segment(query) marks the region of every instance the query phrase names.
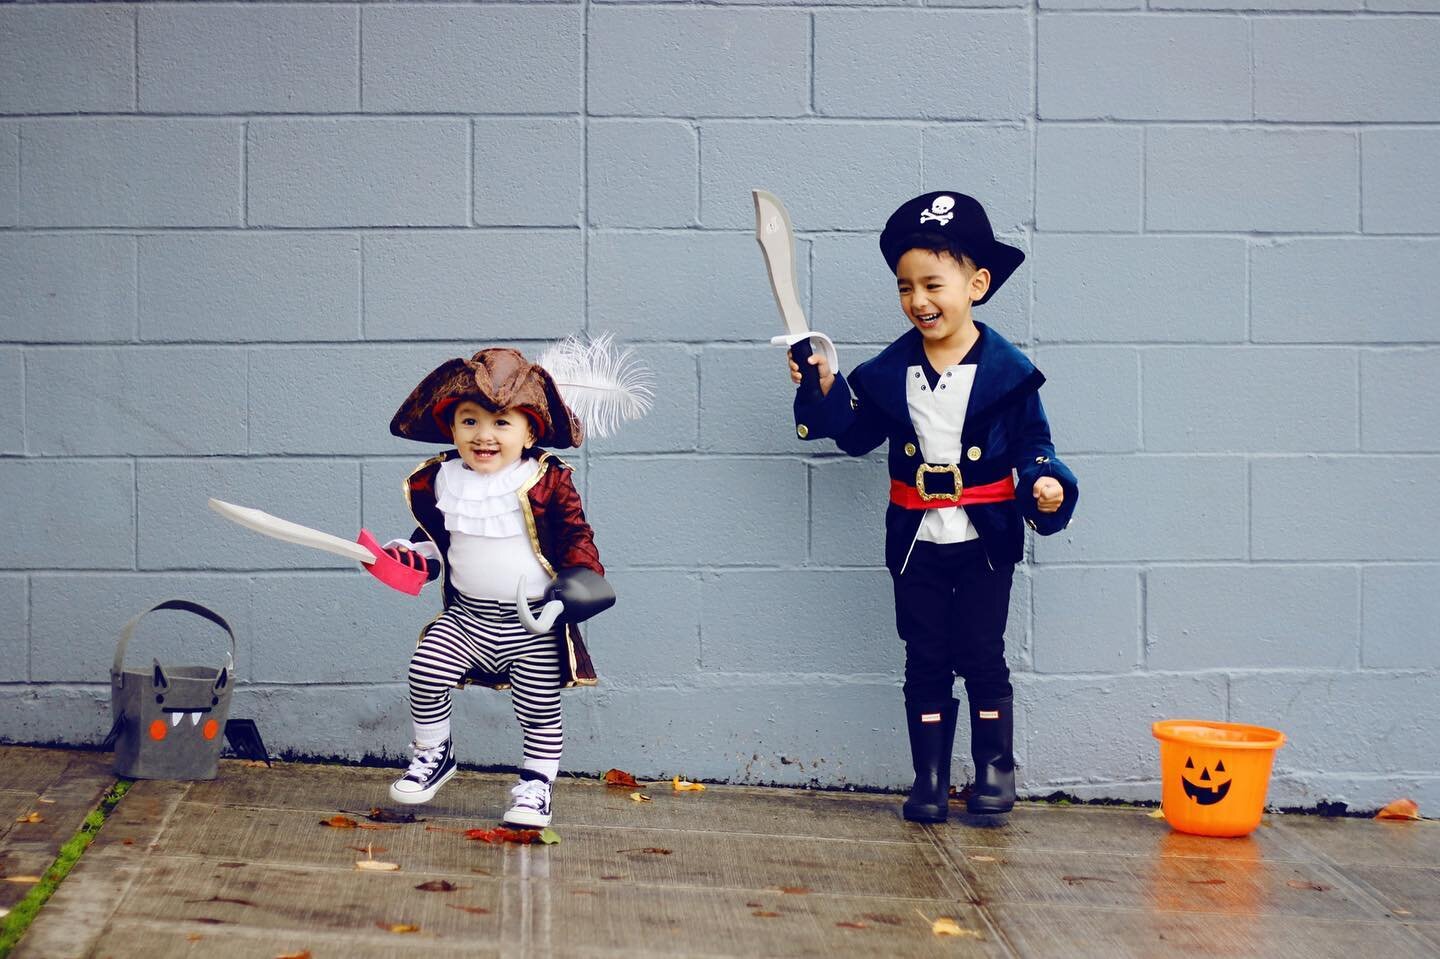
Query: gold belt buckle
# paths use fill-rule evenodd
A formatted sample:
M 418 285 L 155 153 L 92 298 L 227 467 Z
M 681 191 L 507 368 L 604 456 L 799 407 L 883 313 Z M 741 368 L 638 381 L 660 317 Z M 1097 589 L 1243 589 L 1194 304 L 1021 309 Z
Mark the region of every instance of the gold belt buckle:
M 921 463 L 917 469 L 915 479 L 915 484 L 918 495 L 922 501 L 941 500 L 959 503 L 963 489 L 961 473 L 958 464 L 950 464 L 939 466 L 926 463 Z M 929 493 L 926 488 L 924 476 L 928 473 L 949 473 L 953 475 L 954 481 L 954 492 Z

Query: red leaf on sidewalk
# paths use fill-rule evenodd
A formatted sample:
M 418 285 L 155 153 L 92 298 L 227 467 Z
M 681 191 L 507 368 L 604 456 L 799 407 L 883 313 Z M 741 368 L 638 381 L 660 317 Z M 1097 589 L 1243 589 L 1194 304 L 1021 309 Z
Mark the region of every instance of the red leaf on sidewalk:
M 1380 820 L 1412 821 L 1421 819 L 1417 803 L 1409 798 L 1401 798 L 1390 803 L 1380 810 L 1374 818 Z
M 607 786 L 616 786 L 630 788 L 638 788 L 639 784 L 631 774 L 627 772 L 616 768 L 612 768 L 605 773 L 603 779 Z

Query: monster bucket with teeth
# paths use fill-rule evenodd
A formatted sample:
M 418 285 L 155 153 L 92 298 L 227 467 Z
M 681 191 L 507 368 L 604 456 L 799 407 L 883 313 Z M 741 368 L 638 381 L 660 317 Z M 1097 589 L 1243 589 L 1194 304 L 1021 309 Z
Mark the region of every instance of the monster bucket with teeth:
M 127 778 L 197 780 L 215 778 L 233 684 L 235 637 L 228 623 L 220 615 L 197 603 L 174 599 L 160 602 L 134 617 L 122 629 L 111 672 L 115 744 L 113 767 L 116 774 Z M 156 659 L 149 670 L 123 670 L 124 653 L 141 618 L 156 610 L 177 610 L 193 613 L 225 629 L 231 645 L 223 666 L 164 666 Z

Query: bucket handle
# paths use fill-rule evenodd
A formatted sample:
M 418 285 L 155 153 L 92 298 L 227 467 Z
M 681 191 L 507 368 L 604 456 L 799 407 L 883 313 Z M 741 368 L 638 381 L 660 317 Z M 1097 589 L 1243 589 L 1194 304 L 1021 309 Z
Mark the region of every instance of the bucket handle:
M 121 678 L 125 651 L 140 620 L 151 612 L 168 609 L 191 612 L 208 620 L 224 629 L 230 639 L 230 649 L 225 666 L 233 673 L 236 647 L 235 634 L 226 620 L 218 614 L 203 605 L 183 599 L 171 599 L 162 601 L 141 612 L 131 619 L 122 629 L 112 668 L 112 682 L 119 682 Z

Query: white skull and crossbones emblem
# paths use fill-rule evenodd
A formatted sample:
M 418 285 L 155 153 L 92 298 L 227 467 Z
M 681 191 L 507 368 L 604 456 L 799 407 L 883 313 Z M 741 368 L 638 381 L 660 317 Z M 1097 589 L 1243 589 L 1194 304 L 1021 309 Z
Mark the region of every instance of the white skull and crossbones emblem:
M 953 209 L 955 205 L 955 199 L 947 195 L 943 195 L 936 198 L 932 203 L 929 209 L 922 211 L 919 223 L 923 224 L 932 221 L 938 221 L 941 226 L 947 226 L 954 216 Z

